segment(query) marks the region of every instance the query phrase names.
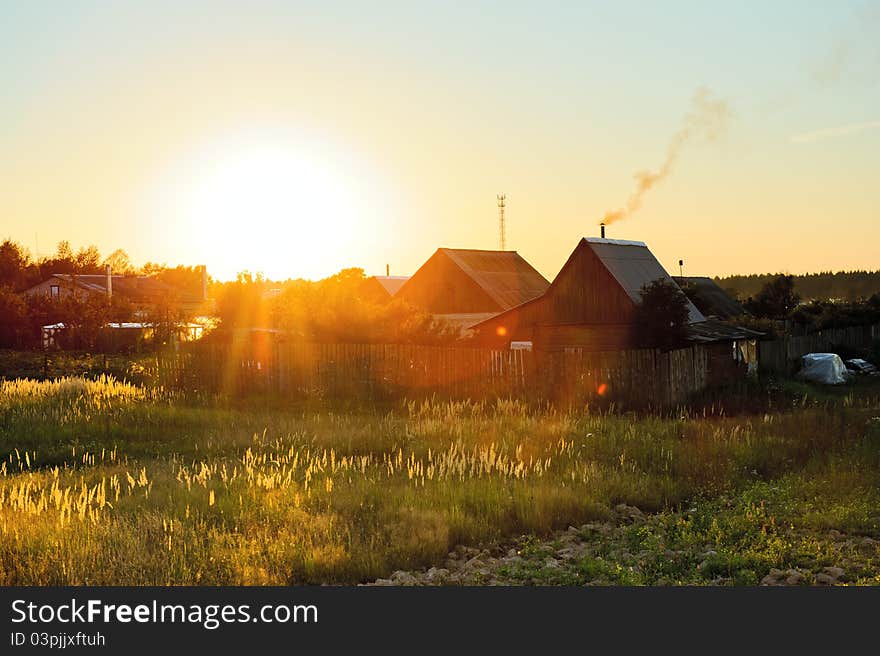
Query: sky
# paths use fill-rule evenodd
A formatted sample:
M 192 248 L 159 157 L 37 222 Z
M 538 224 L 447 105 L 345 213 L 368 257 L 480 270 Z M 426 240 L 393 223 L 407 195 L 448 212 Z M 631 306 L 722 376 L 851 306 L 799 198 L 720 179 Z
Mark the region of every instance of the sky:
M 697 275 L 880 268 L 880 2 L 472 2 L 212 1 L 168 2 L 0 0 L 0 239 L 11 237 L 38 255 L 50 254 L 62 238 L 77 247 L 95 243 L 105 254 L 122 247 L 135 263 L 206 264 L 211 275 L 227 280 L 243 269 L 277 279 L 324 276 L 353 265 L 371 273 L 411 274 L 439 247 L 496 249 L 499 243 L 496 193 L 507 193 L 507 243 L 551 280 L 582 236 L 596 236 L 600 217 L 627 204 L 640 171 L 659 171 L 699 92 L 724 103 L 726 119 L 712 137 L 698 133 L 683 145 L 667 175 L 644 195 L 639 209 L 608 227 L 608 237 L 645 241 L 669 271 Z

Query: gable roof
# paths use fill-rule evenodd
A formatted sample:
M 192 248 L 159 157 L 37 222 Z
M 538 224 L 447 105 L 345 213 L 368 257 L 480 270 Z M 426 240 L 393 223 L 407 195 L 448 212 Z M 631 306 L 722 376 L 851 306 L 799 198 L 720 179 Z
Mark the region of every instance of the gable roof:
M 747 314 L 740 303 L 725 292 L 715 281 L 708 277 L 692 277 L 673 277 L 679 285 L 690 285 L 694 287 L 699 302 L 705 314 L 722 318 L 729 318 Z
M 599 238 L 584 238 L 582 243 L 586 243 L 621 287 L 636 304 L 641 303 L 641 290 L 647 285 L 659 279 L 677 284 L 656 259 L 644 242 L 616 240 Z M 705 321 L 705 317 L 689 299 L 688 301 L 689 319 L 690 323 Z
M 499 251 L 441 248 L 437 251 L 444 254 L 472 279 L 503 309 L 508 309 L 521 304 L 543 294 L 551 283 L 515 251 Z
M 394 296 L 397 292 L 410 277 L 408 276 L 372 276 L 390 296 Z
M 134 276 L 112 275 L 112 292 L 135 301 L 155 301 L 159 299 L 177 300 L 187 303 L 198 303 L 202 300 L 199 295 L 187 290 L 172 286 L 149 276 Z M 107 293 L 106 275 L 100 274 L 57 274 L 51 274 L 50 278 L 54 278 L 89 291 L 103 294 Z

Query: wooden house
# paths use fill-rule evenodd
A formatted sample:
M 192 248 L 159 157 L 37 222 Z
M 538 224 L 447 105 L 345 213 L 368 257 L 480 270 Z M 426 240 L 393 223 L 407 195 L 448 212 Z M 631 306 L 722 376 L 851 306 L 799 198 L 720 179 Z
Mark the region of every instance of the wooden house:
M 499 251 L 440 248 L 401 287 L 395 296 L 440 318 L 464 328 L 540 296 L 547 290 L 550 284 L 543 276 L 515 251 Z
M 536 348 L 550 349 L 576 347 L 599 351 L 610 351 L 631 348 L 635 310 L 643 287 L 658 279 L 673 281 L 644 243 L 600 238 L 582 238 L 556 277 L 543 294 L 473 326 L 481 342 L 502 346 L 511 341 L 534 341 Z M 691 322 L 703 321 L 706 317 L 689 301 L 689 317 Z
M 200 292 L 193 290 L 178 288 L 158 280 L 151 276 L 112 274 L 108 266 L 106 274 L 53 274 L 41 282 L 22 292 L 25 296 L 46 296 L 53 299 L 62 299 L 71 295 L 81 299 L 91 296 L 116 297 L 123 298 L 133 305 L 145 308 L 166 304 L 174 305 L 189 314 L 195 313 L 204 307 L 207 293 L 207 272 L 202 266 L 202 288 Z

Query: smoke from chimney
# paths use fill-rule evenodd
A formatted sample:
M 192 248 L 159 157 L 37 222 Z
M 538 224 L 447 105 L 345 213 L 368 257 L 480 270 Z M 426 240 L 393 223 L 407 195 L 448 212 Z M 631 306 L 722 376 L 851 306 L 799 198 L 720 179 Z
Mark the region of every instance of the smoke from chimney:
M 671 173 L 684 147 L 694 138 L 702 138 L 707 141 L 712 141 L 722 132 L 731 115 L 731 109 L 725 101 L 715 98 L 708 89 L 701 87 L 696 92 L 692 100 L 691 108 L 684 118 L 683 125 L 673 136 L 667 148 L 665 160 L 656 171 L 638 171 L 634 176 L 636 183 L 634 190 L 623 207 L 606 213 L 599 223 L 608 225 L 631 215 L 641 207 L 645 194 Z

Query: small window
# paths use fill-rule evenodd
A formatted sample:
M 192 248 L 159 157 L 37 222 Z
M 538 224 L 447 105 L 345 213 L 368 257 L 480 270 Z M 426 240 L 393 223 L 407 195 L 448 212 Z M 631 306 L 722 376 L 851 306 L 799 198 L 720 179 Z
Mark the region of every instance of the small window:
M 59 285 L 51 285 L 50 288 L 50 296 L 54 298 L 56 298 L 60 296 L 60 289 Z

